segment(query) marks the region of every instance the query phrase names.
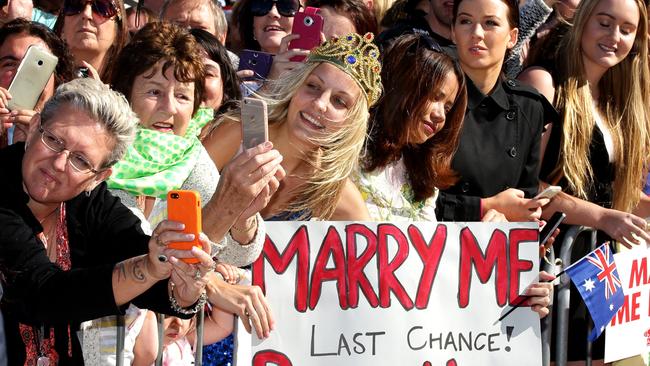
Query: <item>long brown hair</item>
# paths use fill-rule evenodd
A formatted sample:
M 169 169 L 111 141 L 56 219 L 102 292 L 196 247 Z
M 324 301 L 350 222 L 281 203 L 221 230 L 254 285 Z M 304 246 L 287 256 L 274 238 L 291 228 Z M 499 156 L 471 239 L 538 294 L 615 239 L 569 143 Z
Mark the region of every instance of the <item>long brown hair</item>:
M 457 148 L 467 102 L 467 98 L 464 76 L 458 64 L 440 50 L 436 50 L 429 37 L 417 35 L 407 35 L 399 38 L 391 45 L 383 56 L 382 79 L 385 92 L 376 107 L 372 108 L 367 144 L 367 151 L 362 162 L 362 169 L 367 172 L 382 168 L 399 159 L 403 159 L 415 199 L 419 201 L 433 196 L 436 187 L 444 189 L 453 185 L 459 179 L 451 167 L 451 161 Z M 444 127 L 431 138 L 421 145 L 409 144 L 409 136 L 419 123 L 418 119 L 427 103 L 435 98 L 449 73 L 453 73 L 457 79 L 459 87 L 455 102 L 447 115 Z

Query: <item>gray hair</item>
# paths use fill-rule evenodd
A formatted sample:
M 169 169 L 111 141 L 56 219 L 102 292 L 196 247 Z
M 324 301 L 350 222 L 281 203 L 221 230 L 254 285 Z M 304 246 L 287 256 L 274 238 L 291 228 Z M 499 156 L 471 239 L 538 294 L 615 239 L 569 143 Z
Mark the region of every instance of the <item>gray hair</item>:
M 44 126 L 50 119 L 56 115 L 63 106 L 69 106 L 86 113 L 90 117 L 102 125 L 110 136 L 115 140 L 115 145 L 103 165 L 104 169 L 114 164 L 123 157 L 128 147 L 133 143 L 139 119 L 133 111 L 124 95 L 116 91 L 111 90 L 109 86 L 92 78 L 78 78 L 58 87 L 55 93 L 46 103 L 41 114 L 41 122 Z
M 213 35 L 218 38 L 221 37 L 226 37 L 228 30 L 228 22 L 225 14 L 223 10 L 216 0 L 165 0 L 161 8 L 159 16 L 160 20 L 166 20 L 165 16 L 169 7 L 176 2 L 182 2 L 182 1 L 194 3 L 197 6 L 201 6 L 203 2 L 207 3 L 211 13 L 214 24 L 216 34 Z

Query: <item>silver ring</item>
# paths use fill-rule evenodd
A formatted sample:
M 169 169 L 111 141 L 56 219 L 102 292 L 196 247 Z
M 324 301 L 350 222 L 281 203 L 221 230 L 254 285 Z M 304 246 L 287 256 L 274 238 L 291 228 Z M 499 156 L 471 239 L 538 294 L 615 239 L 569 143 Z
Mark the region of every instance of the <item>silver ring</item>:
M 197 268 L 194 274 L 194 277 L 192 277 L 196 280 L 199 280 L 202 276 L 202 275 L 201 271 Z

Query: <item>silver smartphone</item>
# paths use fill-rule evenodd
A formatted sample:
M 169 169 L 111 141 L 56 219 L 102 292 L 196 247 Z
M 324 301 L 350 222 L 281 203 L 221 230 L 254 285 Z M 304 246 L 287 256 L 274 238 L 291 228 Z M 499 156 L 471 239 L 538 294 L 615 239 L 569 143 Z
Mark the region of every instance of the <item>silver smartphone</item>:
M 244 149 L 248 149 L 258 145 L 268 140 L 268 124 L 267 105 L 263 100 L 252 98 L 244 98 L 241 110 L 242 141 Z
M 26 52 L 8 89 L 12 97 L 8 102 L 8 109 L 13 110 L 20 109 L 33 110 L 41 94 L 54 71 L 58 62 L 58 58 L 42 47 L 38 45 L 31 45 Z
M 560 192 L 563 190 L 560 186 L 548 186 L 548 187 L 534 197 L 534 199 L 545 198 L 551 199 L 552 198 Z

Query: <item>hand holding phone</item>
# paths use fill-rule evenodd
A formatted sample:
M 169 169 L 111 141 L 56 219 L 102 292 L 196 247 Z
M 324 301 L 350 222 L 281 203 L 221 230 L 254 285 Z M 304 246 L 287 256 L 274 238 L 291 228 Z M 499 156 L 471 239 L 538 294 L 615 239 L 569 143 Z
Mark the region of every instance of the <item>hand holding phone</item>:
M 266 79 L 271 69 L 273 62 L 273 55 L 269 53 L 245 49 L 241 52 L 238 70 L 251 70 L 255 73 L 252 79 L 257 80 L 261 80 Z
M 542 229 L 540 233 L 540 246 L 545 245 L 548 240 L 559 226 L 566 218 L 566 214 L 562 212 L 557 211 L 553 215 L 547 222 L 545 226 Z
M 292 30 L 292 34 L 299 34 L 301 37 L 293 40 L 289 43 L 289 49 L 297 49 L 310 50 L 319 46 L 321 42 L 321 33 L 323 29 L 324 20 L 322 16 L 318 14 L 320 8 L 307 7 L 304 12 L 296 13 L 294 19 Z M 296 62 L 303 62 L 306 56 L 294 56 L 289 60 Z
M 241 110 L 242 141 L 244 150 L 254 147 L 264 142 L 268 141 L 268 119 L 266 102 L 262 100 L 254 98 L 244 98 Z
M 560 192 L 563 190 L 560 186 L 548 186 L 548 187 L 534 197 L 534 199 L 546 198 L 550 199 L 552 198 Z
M 185 227 L 182 233 L 193 234 L 195 239 L 190 242 L 173 242 L 169 243 L 168 247 L 173 249 L 182 250 L 191 250 L 193 246 L 203 248 L 199 240 L 199 235 L 202 230 L 200 197 L 198 193 L 194 191 L 184 190 L 173 190 L 168 192 L 167 197 L 167 207 L 169 220 L 183 223 Z M 179 258 L 186 263 L 200 263 L 199 259 L 195 258 Z
M 31 45 L 26 52 L 8 89 L 12 97 L 7 104 L 8 110 L 34 110 L 39 98 L 55 69 L 58 61 L 58 58 L 42 47 L 38 45 Z

